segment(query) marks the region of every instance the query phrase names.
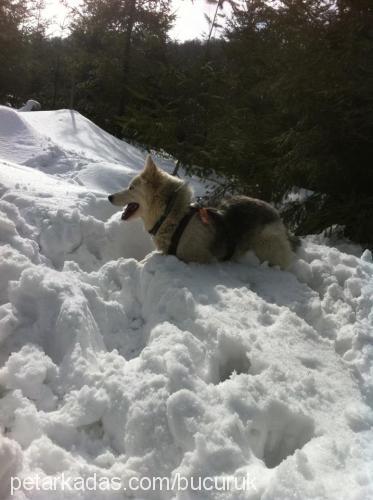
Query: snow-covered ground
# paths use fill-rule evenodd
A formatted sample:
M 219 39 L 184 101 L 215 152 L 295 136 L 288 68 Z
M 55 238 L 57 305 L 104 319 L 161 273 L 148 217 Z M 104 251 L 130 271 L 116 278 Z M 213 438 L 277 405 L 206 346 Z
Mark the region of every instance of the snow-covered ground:
M 13 478 L 14 499 L 89 499 L 268 500 L 309 499 L 368 500 L 373 498 L 373 267 L 371 254 L 366 250 L 361 258 L 307 239 L 293 268 L 286 273 L 260 264 L 250 254 L 244 262 L 209 265 L 191 265 L 157 254 L 139 222 L 124 223 L 107 200 L 107 194 L 120 189 L 143 164 L 145 153 L 107 134 L 78 113 L 65 110 L 45 112 L 20 112 L 0 107 L 0 498 L 6 498 Z M 148 490 L 148 481 L 136 490 L 134 479 L 179 478 L 181 489 L 172 491 Z M 113 477 L 121 482 L 110 489 L 96 486 Z M 226 477 L 234 475 L 237 484 L 223 492 Z M 209 479 L 205 490 L 197 491 L 199 479 Z M 160 161 L 163 167 L 172 168 L 171 162 Z M 54 487 L 53 478 L 59 491 L 45 491 Z M 204 189 L 194 178 L 195 188 Z

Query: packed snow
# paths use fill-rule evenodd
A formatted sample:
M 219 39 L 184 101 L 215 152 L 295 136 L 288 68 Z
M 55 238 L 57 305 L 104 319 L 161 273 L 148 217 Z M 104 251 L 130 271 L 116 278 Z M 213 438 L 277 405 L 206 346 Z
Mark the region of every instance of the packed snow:
M 373 498 L 373 266 L 369 249 L 356 256 L 312 238 L 305 239 L 293 266 L 287 272 L 261 264 L 250 253 L 241 261 L 208 265 L 187 264 L 156 252 L 140 222 L 124 222 L 107 200 L 107 194 L 119 190 L 141 169 L 146 152 L 114 138 L 74 111 L 19 112 L 0 106 L 0 499 L 7 498 L 12 485 L 16 500 L 76 499 L 273 500 L 304 499 L 367 500 Z M 131 480 L 156 477 L 189 480 L 178 489 L 130 488 Z M 65 479 L 119 479 L 121 488 L 66 487 Z M 245 489 L 221 487 L 226 478 L 249 479 Z M 190 485 L 193 478 L 214 478 L 214 488 L 199 489 Z M 172 161 L 155 159 L 170 172 Z M 189 179 L 197 190 L 204 191 L 197 179 Z

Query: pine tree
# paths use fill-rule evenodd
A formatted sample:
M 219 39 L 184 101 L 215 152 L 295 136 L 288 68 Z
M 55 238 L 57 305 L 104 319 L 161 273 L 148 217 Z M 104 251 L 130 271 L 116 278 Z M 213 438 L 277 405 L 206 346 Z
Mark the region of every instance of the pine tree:
M 161 45 L 166 43 L 168 30 L 170 29 L 173 18 L 170 8 L 170 0 L 86 0 L 83 5 L 81 15 L 77 17 L 73 26 L 73 36 L 82 42 L 88 56 L 96 61 L 92 63 L 90 72 L 92 78 L 91 87 L 100 87 L 104 81 L 104 73 L 109 76 L 109 83 L 108 87 L 97 89 L 101 92 L 106 90 L 115 103 L 116 110 L 112 101 L 110 107 L 117 116 L 124 115 L 131 98 L 131 93 L 135 87 L 135 82 L 140 69 L 139 61 L 146 56 L 147 46 L 155 46 L 154 39 Z M 147 60 L 148 64 L 156 64 L 156 61 Z
M 356 2 L 340 1 L 337 10 L 332 2 L 328 4 L 314 1 L 305 2 L 301 15 L 296 18 L 291 17 L 295 8 L 299 9 L 299 3 L 287 1 L 280 13 L 287 16 L 288 25 L 284 27 L 279 21 L 279 29 L 288 40 L 288 47 L 283 60 L 288 70 L 279 81 L 275 94 L 287 126 L 278 138 L 278 149 L 279 159 L 276 170 L 282 193 L 295 185 L 312 190 L 314 194 L 309 200 L 306 207 L 298 207 L 295 216 L 301 233 L 317 232 L 336 224 L 345 227 L 345 235 L 363 243 L 372 241 L 373 227 L 369 214 L 373 208 L 372 190 L 373 172 L 371 161 L 373 150 L 373 103 L 370 90 L 373 84 L 373 31 L 372 6 L 366 1 Z M 291 35 L 296 30 L 302 30 L 298 35 L 301 43 L 296 44 Z
M 0 0 L 0 98 L 3 103 L 9 101 L 16 102 L 19 91 L 22 86 L 22 69 L 21 65 L 24 37 L 24 26 L 27 19 L 27 5 L 25 0 L 20 0 L 16 1 L 10 0 Z

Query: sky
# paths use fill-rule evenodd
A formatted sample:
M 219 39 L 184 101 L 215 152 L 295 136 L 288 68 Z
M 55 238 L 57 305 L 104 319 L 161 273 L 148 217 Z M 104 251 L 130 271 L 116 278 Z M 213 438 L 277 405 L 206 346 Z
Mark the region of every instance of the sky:
M 212 18 L 215 10 L 215 6 L 208 3 L 204 0 L 173 0 L 173 5 L 177 18 L 174 26 L 170 33 L 171 38 L 181 41 L 197 38 L 202 38 L 208 31 L 208 25 L 205 18 L 205 14 Z M 51 23 L 49 33 L 53 35 L 59 35 L 61 32 L 61 26 L 66 25 L 66 20 L 68 9 L 62 5 L 61 0 L 46 0 L 46 16 L 50 19 Z M 80 4 L 79 0 L 67 0 L 68 5 L 72 6 Z

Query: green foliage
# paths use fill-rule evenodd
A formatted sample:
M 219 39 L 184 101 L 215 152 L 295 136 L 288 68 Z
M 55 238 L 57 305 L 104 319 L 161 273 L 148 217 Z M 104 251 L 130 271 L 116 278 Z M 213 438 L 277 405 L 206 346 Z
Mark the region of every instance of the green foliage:
M 0 0 L 0 98 L 4 101 L 14 102 L 16 95 L 22 86 L 19 80 L 21 66 L 19 63 L 24 47 L 24 36 L 22 24 L 25 22 L 27 15 L 26 2 L 23 0 L 16 1 L 10 0 Z
M 373 208 L 372 201 L 373 173 L 373 102 L 371 90 L 373 85 L 373 9 L 368 2 L 344 2 L 338 2 L 338 9 L 330 8 L 316 2 L 307 2 L 304 10 L 299 13 L 298 3 L 297 20 L 301 19 L 301 25 L 307 26 L 307 36 L 302 37 L 302 44 L 296 43 L 287 35 L 289 27 L 280 25 L 281 36 L 289 39 L 287 50 L 284 55 L 289 77 L 282 75 L 274 90 L 274 96 L 287 126 L 278 138 L 275 151 L 278 155 L 275 172 L 281 195 L 295 185 L 315 191 L 312 203 L 307 203 L 306 216 L 298 227 L 298 232 L 318 232 L 334 224 L 343 225 L 347 236 L 362 243 L 373 242 L 371 221 L 369 214 Z M 296 2 L 287 2 L 281 15 L 289 17 Z

